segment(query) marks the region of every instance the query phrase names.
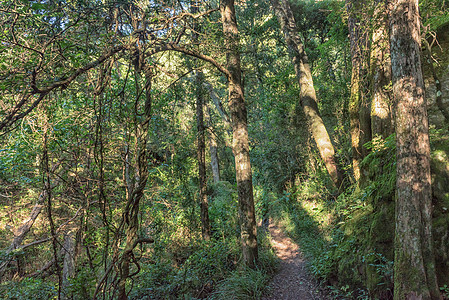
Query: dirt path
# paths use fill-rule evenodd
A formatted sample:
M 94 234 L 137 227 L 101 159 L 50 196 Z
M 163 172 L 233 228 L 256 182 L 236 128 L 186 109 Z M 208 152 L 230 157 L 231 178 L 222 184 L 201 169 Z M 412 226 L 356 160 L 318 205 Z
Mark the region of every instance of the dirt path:
M 324 300 L 326 299 L 319 290 L 318 285 L 311 279 L 306 270 L 306 263 L 298 246 L 288 237 L 284 233 L 277 225 L 271 223 L 269 226 L 269 231 L 272 237 L 272 243 L 277 255 L 282 261 L 278 272 L 274 277 L 269 285 L 268 294 L 261 299 L 265 300 L 310 300 Z

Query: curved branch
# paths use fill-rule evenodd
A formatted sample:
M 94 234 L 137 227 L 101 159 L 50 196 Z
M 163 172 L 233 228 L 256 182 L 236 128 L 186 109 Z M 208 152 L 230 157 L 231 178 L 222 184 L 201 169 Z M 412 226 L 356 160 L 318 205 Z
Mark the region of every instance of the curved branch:
M 73 74 L 66 78 L 57 82 L 56 82 L 49 86 L 42 89 L 40 89 L 34 84 L 31 85 L 35 93 L 40 93 L 38 94 L 47 93 L 59 87 L 65 87 L 69 84 L 80 75 L 93 68 L 99 65 L 112 56 L 117 53 L 127 48 L 122 45 L 113 48 L 108 51 L 102 55 L 96 60 L 88 64 L 83 67 L 76 69 Z
M 214 66 L 229 79 L 231 76 L 231 74 L 228 69 L 223 66 L 213 58 L 194 50 L 185 48 L 185 47 L 179 45 L 177 44 L 169 43 L 167 44 L 161 45 L 146 53 L 150 56 L 160 52 L 167 51 L 174 51 L 182 53 L 202 60 L 208 62 Z
M 121 45 L 112 48 L 107 51 L 94 61 L 82 67 L 77 69 L 69 76 L 62 80 L 56 82 L 46 87 L 42 88 L 37 87 L 35 80 L 36 75 L 34 71 L 33 73 L 31 81 L 31 91 L 27 92 L 23 95 L 21 100 L 11 111 L 0 123 L 0 130 L 1 130 L 14 124 L 18 120 L 26 116 L 43 100 L 46 95 L 55 89 L 60 88 L 58 87 L 65 88 L 75 79 L 82 74 L 99 65 L 115 54 L 127 48 L 125 45 Z M 17 114 L 17 113 L 28 101 L 32 95 L 39 95 L 38 99 L 33 102 L 24 112 Z

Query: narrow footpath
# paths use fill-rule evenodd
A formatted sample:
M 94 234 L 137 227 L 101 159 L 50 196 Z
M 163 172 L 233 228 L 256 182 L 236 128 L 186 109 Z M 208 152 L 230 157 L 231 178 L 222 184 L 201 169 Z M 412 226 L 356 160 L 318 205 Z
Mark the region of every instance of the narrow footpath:
M 269 229 L 272 239 L 272 245 L 281 261 L 278 273 L 273 278 L 268 289 L 268 294 L 261 298 L 264 300 L 326 300 L 327 298 L 320 291 L 317 283 L 312 280 L 311 276 L 307 273 L 305 260 L 299 248 L 276 224 L 270 223 Z

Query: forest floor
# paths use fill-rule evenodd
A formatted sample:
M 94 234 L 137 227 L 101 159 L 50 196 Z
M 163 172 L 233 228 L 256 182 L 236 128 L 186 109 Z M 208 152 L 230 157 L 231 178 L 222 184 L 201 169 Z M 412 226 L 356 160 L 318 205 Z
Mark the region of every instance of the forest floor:
M 318 283 L 314 280 L 312 276 L 308 274 L 306 267 L 306 262 L 303 255 L 300 250 L 299 246 L 294 242 L 284 233 L 280 227 L 271 221 L 268 229 L 272 238 L 272 245 L 281 261 L 277 274 L 274 276 L 269 285 L 267 294 L 261 299 L 266 300 L 319 300 L 323 300 L 328 299 L 320 289 Z

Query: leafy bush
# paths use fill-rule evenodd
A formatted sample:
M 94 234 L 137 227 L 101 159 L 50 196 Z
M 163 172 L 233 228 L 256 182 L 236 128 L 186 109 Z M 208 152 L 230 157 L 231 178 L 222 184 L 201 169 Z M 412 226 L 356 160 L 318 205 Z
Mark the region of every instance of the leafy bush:
M 220 241 L 207 243 L 203 243 L 186 261 L 178 271 L 172 284 L 177 293 L 183 295 L 192 293 L 195 297 L 199 297 L 211 292 L 216 283 L 226 277 L 230 271 L 235 270 L 235 261 L 238 256 L 238 252 L 237 241 L 233 242 L 230 240 L 226 244 Z
M 0 298 L 4 299 L 13 300 L 30 300 L 53 299 L 57 299 L 57 294 L 58 292 L 56 284 L 55 284 L 50 281 L 41 280 L 41 279 L 26 278 L 18 282 L 11 281 L 0 284 Z
M 172 290 L 171 282 L 173 282 L 175 275 L 175 270 L 171 264 L 167 261 L 158 261 L 157 263 L 151 264 L 147 264 L 141 265 L 142 269 L 138 276 L 135 280 L 134 287 L 131 292 L 130 297 L 132 299 L 156 299 L 163 298 L 169 295 Z
M 67 288 L 63 291 L 67 296 L 72 297 L 69 299 L 77 300 L 81 300 L 91 298 L 95 289 L 95 284 L 97 280 L 94 273 L 92 272 L 90 268 L 85 267 L 78 270 L 75 278 L 70 279 L 70 283 Z

